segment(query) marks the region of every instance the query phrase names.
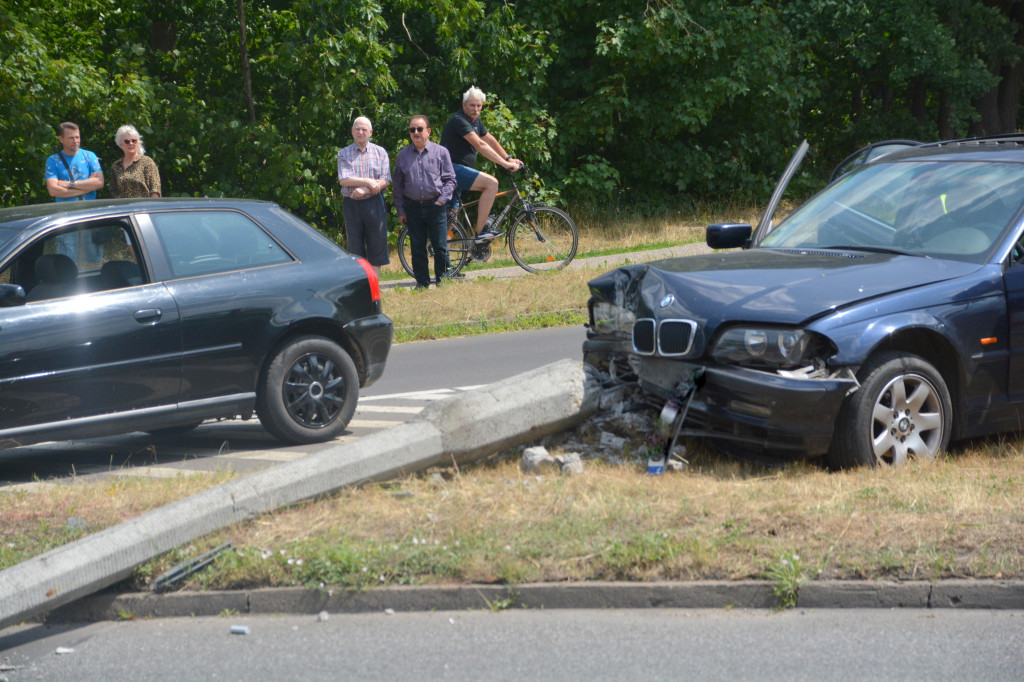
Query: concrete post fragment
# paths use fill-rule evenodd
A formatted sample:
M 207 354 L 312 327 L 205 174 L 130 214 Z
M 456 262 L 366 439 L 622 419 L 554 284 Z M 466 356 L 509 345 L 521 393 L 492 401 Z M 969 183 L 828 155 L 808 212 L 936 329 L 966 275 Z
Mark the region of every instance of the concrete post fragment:
M 0 571 L 0 629 L 48 611 L 128 577 L 137 566 L 165 552 L 221 528 L 278 508 L 349 486 L 407 475 L 440 463 L 468 463 L 479 456 L 553 432 L 582 421 L 596 406 L 596 394 L 581 363 L 566 360 L 431 405 L 417 419 L 348 443 L 329 446 L 309 456 L 259 471 L 168 505 Z
M 460 464 L 473 461 L 476 457 L 531 441 L 576 425 L 596 410 L 600 391 L 585 366 L 579 361 L 562 360 L 467 393 L 456 400 L 434 402 L 427 406 L 418 417 L 435 425 L 443 436 L 443 450 Z

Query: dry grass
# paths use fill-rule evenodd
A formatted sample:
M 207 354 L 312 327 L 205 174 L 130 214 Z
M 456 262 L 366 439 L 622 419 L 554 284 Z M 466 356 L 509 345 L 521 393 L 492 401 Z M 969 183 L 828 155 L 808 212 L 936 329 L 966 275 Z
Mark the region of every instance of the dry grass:
M 505 279 L 483 278 L 455 282 L 446 286 L 419 291 L 402 288 L 382 290 L 384 312 L 394 321 L 397 342 L 422 340 L 471 334 L 583 323 L 588 295 L 587 282 L 600 272 L 590 269 L 569 269 L 563 271 L 534 276 Z
M 1024 452 L 1017 440 L 978 444 L 942 460 L 893 470 L 866 469 L 832 474 L 804 464 L 773 470 L 723 459 L 698 449 L 686 472 L 646 477 L 638 463 L 614 464 L 592 459 L 581 476 L 525 475 L 518 470 L 518 453 L 506 453 L 478 466 L 412 476 L 393 483 L 348 490 L 232 527 L 144 566 L 136 574 L 136 587 L 143 588 L 151 577 L 183 559 L 231 538 L 239 549 L 184 585 L 197 590 L 282 585 L 340 585 L 364 588 L 380 584 L 470 583 L 584 580 L 655 580 L 767 578 L 783 557 L 799 556 L 807 578 L 928 579 L 963 577 L 1014 579 L 1024 577 Z M 44 494 L 0 495 L 0 567 L 77 536 L 65 528 L 68 516 L 79 516 L 94 531 L 205 487 L 211 482 L 183 478 L 176 481 L 133 481 L 120 484 L 59 484 Z

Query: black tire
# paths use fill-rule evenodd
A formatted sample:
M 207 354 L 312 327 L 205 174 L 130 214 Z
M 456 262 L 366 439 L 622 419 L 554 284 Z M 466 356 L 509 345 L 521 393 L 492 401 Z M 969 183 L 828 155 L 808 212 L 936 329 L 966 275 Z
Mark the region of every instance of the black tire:
M 912 458 L 931 460 L 947 448 L 951 435 L 953 410 L 949 391 L 941 374 L 929 363 L 919 356 L 905 353 L 886 352 L 870 359 L 859 372 L 861 387 L 847 398 L 840 412 L 827 461 L 832 468 L 847 468 L 857 466 L 900 466 Z
M 323 337 L 307 336 L 290 340 L 268 361 L 257 394 L 257 411 L 260 421 L 269 433 L 282 441 L 298 444 L 316 443 L 332 440 L 342 433 L 353 416 L 358 398 L 359 382 L 355 366 L 346 351 L 337 344 Z
M 510 230 L 509 241 L 510 252 L 517 263 L 528 272 L 538 272 L 559 270 L 565 267 L 574 259 L 578 246 L 578 231 L 572 219 L 563 211 L 557 208 L 543 205 L 533 205 L 530 210 L 524 210 L 517 215 Z
M 469 254 L 468 238 L 463 226 L 456 222 L 448 223 L 449 277 L 458 273 L 466 264 Z M 404 227 L 399 231 L 398 244 L 398 251 L 399 259 L 404 269 L 410 277 L 414 277 L 414 272 L 412 266 L 411 248 L 408 236 L 408 228 Z M 429 267 L 433 268 L 433 248 L 428 240 L 427 247 Z

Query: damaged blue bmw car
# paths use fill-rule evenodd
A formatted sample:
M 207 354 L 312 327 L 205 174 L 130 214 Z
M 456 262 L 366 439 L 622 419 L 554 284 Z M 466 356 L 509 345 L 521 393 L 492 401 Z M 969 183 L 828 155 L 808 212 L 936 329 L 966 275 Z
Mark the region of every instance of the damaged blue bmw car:
M 784 458 L 820 458 L 832 468 L 901 465 L 913 458 L 932 459 L 953 440 L 1022 429 L 1024 417 L 1024 135 L 912 145 L 859 164 L 776 224 L 772 215 L 807 146 L 805 142 L 794 156 L 758 225 L 721 223 L 708 226 L 706 240 L 713 253 L 621 267 L 591 281 L 585 360 L 618 382 L 634 383 L 662 409 L 662 419 L 673 423 L 672 436 L 706 438 L 735 453 Z

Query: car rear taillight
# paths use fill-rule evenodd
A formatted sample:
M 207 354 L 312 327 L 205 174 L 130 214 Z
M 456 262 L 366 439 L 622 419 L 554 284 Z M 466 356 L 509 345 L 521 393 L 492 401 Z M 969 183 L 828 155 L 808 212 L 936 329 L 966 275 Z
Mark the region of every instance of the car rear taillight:
M 362 258 L 355 258 L 361 267 L 362 267 L 366 274 L 370 283 L 371 297 L 373 301 L 380 301 L 381 295 L 379 280 L 378 276 L 372 265 L 366 260 Z

